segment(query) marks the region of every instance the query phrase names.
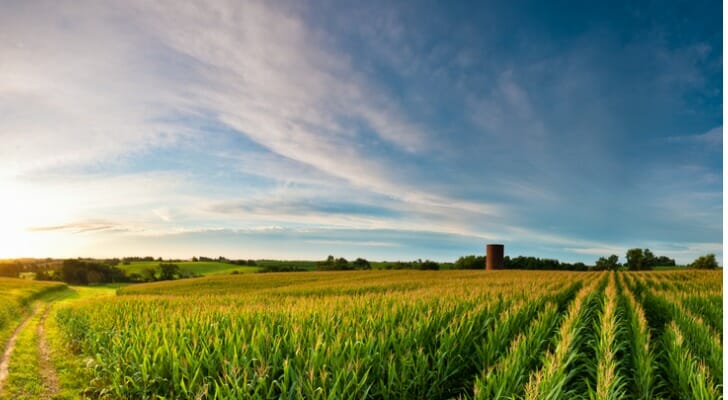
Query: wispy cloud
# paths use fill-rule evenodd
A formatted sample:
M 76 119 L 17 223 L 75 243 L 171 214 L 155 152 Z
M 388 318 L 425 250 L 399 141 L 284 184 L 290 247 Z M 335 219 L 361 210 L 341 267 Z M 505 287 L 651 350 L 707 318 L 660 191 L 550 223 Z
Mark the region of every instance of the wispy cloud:
M 190 236 L 252 234 L 257 227 L 278 226 L 280 236 L 294 229 L 357 229 L 356 238 L 307 238 L 321 244 L 390 243 L 375 236 L 389 230 L 413 233 L 426 248 L 428 235 L 440 234 L 454 239 L 449 244 L 507 240 L 521 251 L 547 251 L 564 256 L 619 249 L 628 241 L 711 243 L 719 241 L 722 189 L 716 149 L 722 144 L 722 125 L 700 134 L 685 135 L 693 127 L 715 126 L 720 117 L 714 84 L 720 81 L 720 56 L 708 28 L 681 32 L 681 42 L 670 39 L 672 11 L 659 14 L 667 19 L 642 24 L 606 13 L 603 25 L 566 32 L 556 18 L 536 18 L 528 6 L 501 4 L 465 15 L 436 5 L 436 11 L 405 4 L 319 7 L 291 2 L 109 2 L 69 2 L 62 5 L 40 2 L 13 2 L 0 13 L 0 142 L 0 188 L 16 197 L 3 211 L 15 226 L 36 234 L 109 231 L 103 221 L 115 221 L 138 230 L 118 235 Z M 574 15 L 580 23 L 590 20 L 583 9 Z
M 365 241 L 358 241 L 336 240 L 306 240 L 307 243 L 322 245 L 347 245 L 361 247 L 401 247 L 401 244 L 389 242 Z
M 108 232 L 110 231 L 115 232 L 125 232 L 131 230 L 126 226 L 106 221 L 89 221 L 87 222 L 79 222 L 60 225 L 46 226 L 35 226 L 27 228 L 27 230 L 32 232 L 55 231 L 68 231 L 76 234 L 80 233 L 97 232 L 101 231 Z
M 703 145 L 715 151 L 722 151 L 722 145 L 723 141 L 722 134 L 722 125 L 713 128 L 704 133 L 695 135 L 673 136 L 667 138 L 668 143 L 699 145 Z

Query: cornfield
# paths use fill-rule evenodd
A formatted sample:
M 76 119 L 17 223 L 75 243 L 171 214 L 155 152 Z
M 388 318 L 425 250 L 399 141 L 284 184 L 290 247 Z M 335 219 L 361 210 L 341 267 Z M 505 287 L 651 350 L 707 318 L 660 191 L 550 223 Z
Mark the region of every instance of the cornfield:
M 88 357 L 94 377 L 87 390 L 93 397 L 153 399 L 162 398 L 203 399 L 279 398 L 286 399 L 444 399 L 448 398 L 601 399 L 707 399 L 722 398 L 722 273 L 718 271 L 683 271 L 642 273 L 514 271 L 366 271 L 223 276 L 124 287 L 114 299 L 82 301 L 61 309 L 56 316 L 73 349 Z

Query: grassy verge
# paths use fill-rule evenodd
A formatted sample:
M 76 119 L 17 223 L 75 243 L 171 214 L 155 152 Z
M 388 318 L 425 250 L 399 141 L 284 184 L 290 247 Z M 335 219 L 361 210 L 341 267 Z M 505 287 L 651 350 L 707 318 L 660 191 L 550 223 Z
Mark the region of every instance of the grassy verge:
M 62 298 L 56 300 L 46 322 L 46 339 L 49 345 L 51 358 L 59 378 L 59 392 L 53 399 L 67 399 L 88 398 L 83 394 L 88 391 L 93 375 L 87 365 L 89 360 L 79 355 L 77 351 L 65 338 L 57 323 L 56 313 L 59 308 L 74 302 L 111 296 L 115 295 L 117 289 L 113 286 L 101 286 L 97 287 L 71 287 Z
M 34 308 L 33 315 L 20 332 L 15 343 L 14 350 L 10 358 L 9 369 L 9 375 L 2 394 L 2 399 L 36 399 L 41 397 L 43 387 L 39 371 L 38 362 L 39 358 L 38 351 L 38 339 L 35 334 L 40 318 L 42 306 L 37 303 Z

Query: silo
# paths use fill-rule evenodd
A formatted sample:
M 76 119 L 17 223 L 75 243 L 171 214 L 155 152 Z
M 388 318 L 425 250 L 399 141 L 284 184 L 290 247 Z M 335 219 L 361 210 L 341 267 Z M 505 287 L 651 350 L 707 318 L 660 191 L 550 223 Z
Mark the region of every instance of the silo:
M 504 269 L 504 244 L 487 244 L 486 249 L 486 264 L 485 266 L 486 270 Z

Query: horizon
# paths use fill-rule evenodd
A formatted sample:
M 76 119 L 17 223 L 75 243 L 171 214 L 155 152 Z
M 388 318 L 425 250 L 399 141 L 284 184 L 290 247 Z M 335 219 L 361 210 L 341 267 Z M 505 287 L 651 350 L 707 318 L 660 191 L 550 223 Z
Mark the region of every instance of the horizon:
M 234 259 L 320 260 L 331 254 L 349 259 L 453 261 L 462 255 L 485 255 L 486 243 L 504 243 L 507 255 L 521 255 L 591 265 L 600 257 L 615 254 L 623 261 L 628 248 L 648 248 L 683 265 L 707 253 L 723 256 L 722 21 L 721 2 L 633 4 L 628 2 L 558 5 L 527 1 L 510 4 L 411 2 L 221 2 L 214 5 L 167 2 L 9 2 L 0 14 L 0 111 L 0 222 L 0 258 L 113 258 L 132 253 L 182 259 L 208 254 Z
M 202 255 L 194 255 L 190 257 L 166 257 L 150 255 L 134 255 L 98 257 L 90 256 L 56 257 L 26 257 L 6 258 L 0 257 L 0 262 L 24 260 L 32 260 L 36 261 L 49 260 L 53 261 L 74 260 L 94 260 L 98 261 L 111 260 L 118 260 L 123 261 L 128 259 L 132 262 L 144 261 L 145 262 L 173 262 L 177 261 L 186 262 L 211 262 L 242 261 L 253 260 L 251 261 L 311 262 L 324 261 L 330 256 L 338 258 L 343 256 L 330 253 L 325 256 L 320 258 L 254 258 Z M 442 264 L 453 263 L 461 257 L 475 256 L 478 257 L 486 257 L 485 250 L 482 254 L 472 253 L 460 255 L 452 259 L 431 259 L 416 257 L 406 259 L 402 258 L 396 259 L 369 259 L 365 257 L 342 257 L 351 262 L 358 258 L 362 258 L 370 262 L 380 263 L 392 262 L 433 261 Z M 561 263 L 575 264 L 582 261 L 577 261 L 573 262 L 559 259 L 556 259 L 527 254 L 506 254 L 503 256 L 511 259 L 520 257 L 546 259 L 555 260 Z M 621 255 L 617 254 L 619 265 L 626 265 L 626 255 Z M 685 267 L 690 263 L 679 263 L 676 261 L 675 267 Z M 592 263 L 586 262 L 585 266 L 594 266 L 595 260 Z M 663 256 L 663 254 L 653 254 L 657 257 Z M 718 268 L 722 269 L 723 265 L 719 263 Z M 152 260 L 142 260 L 145 258 L 152 258 Z M 503 268 L 506 269 L 520 269 L 518 268 Z

